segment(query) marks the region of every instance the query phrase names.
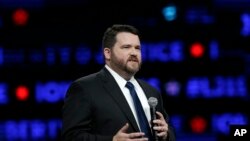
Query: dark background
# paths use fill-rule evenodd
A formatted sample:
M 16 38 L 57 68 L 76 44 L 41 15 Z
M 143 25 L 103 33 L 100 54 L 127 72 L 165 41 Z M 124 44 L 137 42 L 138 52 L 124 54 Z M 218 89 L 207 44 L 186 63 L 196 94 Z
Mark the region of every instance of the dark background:
M 68 84 L 79 77 L 98 71 L 103 67 L 103 63 L 97 63 L 96 58 L 100 52 L 103 33 L 108 27 L 114 24 L 132 24 L 141 31 L 143 45 L 162 43 L 170 44 L 176 41 L 182 44 L 182 60 L 176 61 L 171 60 L 167 62 L 146 60 L 137 76 L 147 80 L 153 85 L 159 82 L 158 87 L 162 94 L 166 110 L 173 119 L 172 123 L 177 130 L 177 141 L 208 141 L 226 140 L 228 133 L 222 133 L 214 123 L 215 117 L 223 117 L 222 122 L 228 125 L 220 129 L 228 129 L 230 124 L 242 124 L 242 120 L 248 125 L 249 113 L 247 107 L 249 103 L 249 61 L 250 33 L 244 36 L 240 33 L 244 25 L 250 30 L 250 2 L 245 0 L 194 0 L 176 1 L 152 0 L 142 1 L 128 0 L 124 1 L 72 0 L 59 1 L 55 0 L 38 0 L 34 1 L 28 0 L 19 1 L 15 0 L 0 0 L 0 52 L 3 61 L 0 65 L 0 84 L 8 85 L 3 93 L 7 97 L 8 102 L 0 104 L 0 140 L 60 140 L 60 129 L 61 109 L 63 102 L 62 96 L 57 102 L 38 102 L 36 99 L 38 83 L 51 86 L 43 92 L 53 95 L 58 92 L 61 87 L 49 84 L 50 81 L 60 84 L 64 81 Z M 191 78 L 206 78 L 209 82 L 210 89 L 218 87 L 228 89 L 227 85 L 237 88 L 236 84 L 229 85 L 231 81 L 236 83 L 238 77 L 243 79 L 246 95 L 228 97 L 228 93 L 210 98 L 202 97 L 191 99 L 187 93 L 187 85 Z M 13 13 L 20 8 L 26 10 L 29 15 L 26 25 L 17 25 L 13 20 Z M 166 21 L 162 13 L 163 7 L 172 5 L 176 6 L 176 18 L 171 21 Z M 201 42 L 205 50 L 204 55 L 195 59 L 190 52 L 191 45 L 195 42 Z M 84 64 L 79 63 L 75 57 L 79 48 L 87 47 L 92 55 L 86 54 L 81 55 L 90 59 Z M 19 100 L 16 95 L 16 88 L 21 85 L 29 88 L 29 97 L 25 100 Z M 179 91 L 176 95 L 169 94 L 165 89 L 167 84 L 172 81 L 177 82 Z M 209 54 L 210 46 L 213 41 L 217 43 L 219 52 L 213 60 Z M 62 49 L 69 54 L 68 61 L 62 61 L 65 56 L 61 57 Z M 243 24 L 241 17 L 245 13 L 248 17 L 248 22 Z M 48 61 L 49 51 L 55 57 L 53 62 Z M 156 49 L 148 47 L 146 56 L 150 56 L 150 51 Z M 224 81 L 217 83 L 217 77 L 222 77 Z M 56 128 L 56 133 L 51 133 L 52 126 Z M 36 61 L 31 55 L 40 57 Z M 41 132 L 38 127 L 43 127 Z M 150 78 L 156 78 L 156 82 Z M 63 89 L 60 94 L 64 95 Z M 56 122 L 49 124 L 52 120 Z M 193 15 L 193 20 L 189 19 Z M 63 85 L 65 90 L 67 85 Z M 233 95 L 237 95 L 236 91 Z

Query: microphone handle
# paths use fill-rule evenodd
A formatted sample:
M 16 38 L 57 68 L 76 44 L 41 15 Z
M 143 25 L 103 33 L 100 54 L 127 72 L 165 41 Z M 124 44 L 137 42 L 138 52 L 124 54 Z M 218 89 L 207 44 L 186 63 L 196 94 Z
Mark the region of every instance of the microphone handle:
M 151 109 L 151 113 L 152 117 L 151 123 L 152 127 L 151 125 L 152 130 L 151 128 L 154 140 L 155 141 L 159 141 L 159 139 L 157 135 L 157 131 L 153 129 L 154 125 L 153 120 L 157 119 L 156 115 L 156 111 L 155 107 L 151 107 L 153 108 L 149 108 Z

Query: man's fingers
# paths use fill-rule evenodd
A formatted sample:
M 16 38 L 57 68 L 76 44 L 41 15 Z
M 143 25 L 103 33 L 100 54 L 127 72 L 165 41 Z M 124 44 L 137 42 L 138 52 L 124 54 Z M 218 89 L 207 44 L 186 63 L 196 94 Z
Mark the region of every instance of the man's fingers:
M 164 119 L 164 117 L 160 112 L 156 111 L 156 114 L 161 118 L 159 119 Z
M 133 139 L 130 141 L 148 141 L 148 138 L 135 138 L 137 139 Z
M 121 132 L 125 133 L 127 130 L 129 126 L 129 124 L 127 123 L 118 131 Z
M 134 133 L 130 133 L 129 136 L 130 139 L 137 138 L 142 138 L 145 134 L 141 132 L 138 132 Z
M 130 139 L 132 141 L 147 141 L 149 140 L 145 137 L 143 136 L 146 135 L 142 132 L 128 133 L 126 133 L 129 127 L 129 125 L 127 122 L 118 132 L 115 137 L 115 140 L 119 140 Z
M 168 128 L 163 126 L 154 126 L 153 129 L 156 130 L 160 132 L 164 132 L 168 131 Z
M 167 133 L 165 132 L 161 132 L 156 134 L 158 135 L 156 136 L 162 137 L 167 135 Z

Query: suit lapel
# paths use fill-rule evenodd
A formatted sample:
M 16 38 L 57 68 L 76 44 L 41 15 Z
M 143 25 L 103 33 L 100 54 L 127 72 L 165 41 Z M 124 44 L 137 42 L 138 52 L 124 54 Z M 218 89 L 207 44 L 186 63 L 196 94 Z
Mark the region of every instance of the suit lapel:
M 152 94 L 148 88 L 150 88 L 146 86 L 142 81 L 137 79 L 137 81 L 143 90 L 148 100 L 150 98 L 148 97 L 153 97 L 154 96 L 153 92 Z
M 154 97 L 158 99 L 158 103 L 156 107 L 156 110 L 161 112 L 165 115 L 163 112 L 166 112 L 164 111 L 158 106 L 162 104 L 162 102 L 160 100 L 159 96 L 158 96 L 153 92 L 152 91 L 148 85 L 148 83 L 147 85 L 144 81 L 138 80 L 137 81 L 142 88 L 148 100 L 150 97 Z
M 139 127 L 138 126 L 131 110 L 128 103 L 127 103 L 126 99 L 123 94 L 118 85 L 113 77 L 108 71 L 106 68 L 103 68 L 100 73 L 100 75 L 102 79 L 104 88 L 107 90 L 108 94 L 110 94 L 114 100 L 123 112 L 127 118 L 130 123 L 130 125 L 135 131 L 139 131 Z

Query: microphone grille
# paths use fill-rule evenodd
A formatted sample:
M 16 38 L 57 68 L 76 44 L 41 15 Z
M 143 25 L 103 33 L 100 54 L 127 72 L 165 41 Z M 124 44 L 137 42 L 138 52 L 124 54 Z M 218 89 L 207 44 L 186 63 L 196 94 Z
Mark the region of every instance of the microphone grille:
M 157 98 L 153 97 L 150 97 L 148 100 L 149 106 L 152 107 L 157 107 L 155 106 L 159 103 L 158 102 Z

